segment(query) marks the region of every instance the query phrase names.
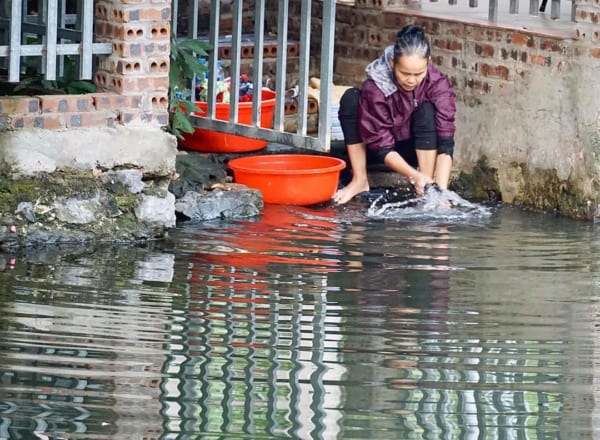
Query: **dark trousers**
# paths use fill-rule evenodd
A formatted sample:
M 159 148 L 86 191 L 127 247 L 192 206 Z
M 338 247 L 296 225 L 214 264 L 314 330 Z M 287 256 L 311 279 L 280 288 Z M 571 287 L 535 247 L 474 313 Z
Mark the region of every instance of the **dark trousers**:
M 417 144 L 421 150 L 437 149 L 437 136 L 435 122 L 435 107 L 429 102 L 424 102 L 414 111 L 411 117 L 411 139 L 397 141 L 394 148 L 375 150 L 367 149 L 367 163 L 372 164 L 383 164 L 385 156 L 391 151 L 395 150 L 402 156 L 407 163 L 416 168 L 418 165 L 415 147 Z M 338 116 L 346 145 L 356 144 L 362 142 L 359 129 L 358 118 L 358 109 L 361 91 L 357 88 L 349 88 L 341 97 Z

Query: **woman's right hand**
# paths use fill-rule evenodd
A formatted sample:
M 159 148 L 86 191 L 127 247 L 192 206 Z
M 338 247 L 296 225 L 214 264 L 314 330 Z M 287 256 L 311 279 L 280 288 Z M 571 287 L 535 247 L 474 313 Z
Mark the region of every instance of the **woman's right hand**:
M 424 195 L 426 185 L 433 182 L 433 179 L 422 173 L 418 172 L 416 176 L 410 178 L 410 181 L 413 185 L 418 196 L 421 197 Z

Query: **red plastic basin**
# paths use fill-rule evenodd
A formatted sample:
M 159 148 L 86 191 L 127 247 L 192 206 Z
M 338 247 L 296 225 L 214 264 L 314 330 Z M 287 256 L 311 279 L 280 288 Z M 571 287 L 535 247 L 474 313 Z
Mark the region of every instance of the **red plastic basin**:
M 227 165 L 232 169 L 235 182 L 236 182 L 261 191 L 265 203 L 282 204 L 305 206 L 325 202 L 331 199 L 336 192 L 339 180 L 340 172 L 347 165 L 342 159 L 326 156 L 294 154 L 274 154 L 242 157 L 230 160 Z
M 184 134 L 178 145 L 185 149 L 203 152 L 234 153 L 255 151 L 266 147 L 268 141 L 240 136 L 227 134 L 205 129 L 196 128 L 194 133 Z M 274 91 L 263 89 L 261 93 L 261 115 L 260 126 L 264 128 L 272 128 L 276 95 Z M 238 105 L 238 122 L 243 124 L 252 125 L 252 102 L 240 102 Z M 229 120 L 229 103 L 216 103 L 215 116 L 218 120 Z M 195 103 L 203 112 L 194 112 L 195 115 L 202 116 L 206 114 L 207 110 L 207 102 L 196 101 Z

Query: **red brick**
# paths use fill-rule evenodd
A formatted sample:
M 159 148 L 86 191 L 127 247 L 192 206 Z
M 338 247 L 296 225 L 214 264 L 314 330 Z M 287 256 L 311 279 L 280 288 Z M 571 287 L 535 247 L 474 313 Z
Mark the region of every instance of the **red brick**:
M 127 58 L 125 59 L 121 59 L 116 62 L 116 66 L 115 71 L 120 74 L 127 75 L 138 75 L 144 73 L 148 73 L 143 71 L 143 65 L 141 59 L 131 58 Z
M 488 77 L 493 77 L 498 78 L 504 80 L 508 80 L 509 74 L 509 69 L 504 66 L 490 66 L 492 65 L 481 63 L 483 64 L 479 64 L 480 71 L 483 76 Z
M 107 2 L 101 1 L 97 1 L 94 7 L 94 16 L 96 20 L 106 20 L 108 19 L 109 11 L 109 5 Z
M 599 13 L 581 8 L 576 9 L 576 22 L 581 23 L 589 23 L 596 24 L 600 23 L 600 13 Z
M 142 76 L 138 77 L 121 75 L 117 74 L 111 74 L 109 80 L 109 90 L 119 93 L 146 92 L 162 90 L 168 90 L 169 84 L 169 79 L 167 74 L 152 76 Z
M 535 55 L 531 55 L 530 58 L 531 63 L 543 66 L 551 66 L 552 61 L 551 57 L 547 56 Z
M 528 57 L 528 53 L 524 51 L 523 52 L 519 52 L 518 50 L 513 49 L 509 50 L 505 48 L 501 48 L 501 56 L 504 60 L 510 58 L 516 61 L 520 61 L 524 63 L 527 62 Z
M 96 127 L 114 127 L 119 113 L 116 111 L 103 111 L 97 112 L 91 111 L 93 112 L 77 112 L 65 114 L 67 128 Z
M 93 107 L 93 101 L 90 95 L 41 95 L 39 97 L 41 105 L 41 109 L 42 113 L 56 113 L 73 112 L 77 111 L 81 112 L 86 111 L 90 111 Z
M 12 96 L 8 97 L 0 97 L 0 113 L 5 114 L 13 114 L 18 113 L 22 114 L 31 113 L 38 113 L 40 109 L 39 99 L 32 97 L 20 97 Z
M 154 7 L 143 7 L 139 9 L 139 20 L 144 21 L 165 21 L 170 19 L 171 13 L 171 9 L 168 7 L 152 8 Z
M 168 97 L 165 93 L 160 95 L 156 95 L 151 97 L 151 101 L 152 107 L 154 111 L 167 111 L 168 109 Z
M 117 39 L 129 41 L 139 39 L 143 37 L 147 37 L 146 32 L 144 27 L 138 24 L 113 24 L 109 34 L 113 37 Z
M 163 126 L 168 125 L 169 119 L 169 112 L 167 111 L 157 111 L 152 113 L 152 123 L 157 124 Z
M 466 80 L 465 84 L 466 88 L 472 89 L 483 93 L 489 93 L 491 90 L 491 86 L 486 82 L 484 82 L 480 80 L 470 78 Z
M 440 49 L 444 50 L 457 51 L 461 51 L 463 47 L 461 42 L 451 39 L 447 40 L 443 39 L 435 39 L 433 43 L 433 46 Z
M 561 52 L 562 51 L 562 47 L 557 40 L 555 40 L 545 39 L 540 42 L 540 49 L 547 51 L 557 52 Z
M 108 93 L 96 93 L 94 94 L 90 94 L 93 100 L 94 106 L 97 111 L 102 110 L 111 110 L 123 108 L 128 106 L 128 101 L 127 97 L 118 94 Z
M 61 113 L 49 113 L 36 116 L 33 123 L 34 128 L 49 129 L 49 130 L 56 129 L 61 129 L 66 127 L 65 116 Z
M 596 47 L 594 48 L 590 48 L 589 52 L 590 56 L 594 57 L 595 58 L 600 58 L 600 47 Z
M 121 57 L 131 57 L 142 56 L 143 52 L 143 46 L 141 42 L 133 41 L 120 41 L 116 42 L 113 42 L 113 55 Z
M 152 26 L 150 31 L 150 35 L 152 39 L 156 40 L 165 39 L 169 39 L 170 37 L 170 26 L 168 22 L 165 22 L 165 23 L 157 25 Z
M 526 34 L 523 34 L 519 32 L 513 32 L 513 33 L 507 35 L 507 43 L 512 44 L 514 44 L 518 46 L 527 46 L 530 38 L 531 38 L 531 36 Z
M 351 76 L 364 76 L 365 66 L 364 62 L 347 58 L 341 59 L 336 60 L 337 65 L 336 66 L 336 70 L 342 72 L 346 75 Z
M 476 44 L 475 46 L 475 50 L 476 54 L 484 58 L 486 58 L 493 57 L 495 51 L 494 47 L 488 44 Z
M 148 71 L 152 74 L 164 73 L 168 74 L 169 70 L 170 57 L 162 57 L 158 58 L 148 58 Z
M 438 66 L 441 67 L 444 65 L 444 57 L 440 55 L 433 55 L 431 57 L 433 64 Z
M 34 128 L 34 120 L 37 115 L 16 115 L 11 118 L 11 127 L 15 129 L 28 128 Z

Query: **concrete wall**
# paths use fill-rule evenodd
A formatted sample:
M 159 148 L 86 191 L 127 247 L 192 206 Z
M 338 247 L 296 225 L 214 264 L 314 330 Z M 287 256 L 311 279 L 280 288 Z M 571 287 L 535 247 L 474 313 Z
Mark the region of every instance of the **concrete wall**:
M 600 49 L 600 0 L 577 1 L 577 23 L 573 23 L 569 32 L 554 33 L 512 29 L 486 23 L 464 23 L 446 18 L 434 17 L 417 9 L 406 9 L 387 1 L 357 1 L 355 5 L 337 4 L 337 14 L 334 82 L 338 84 L 359 85 L 364 78 L 364 67 L 380 54 L 382 49 L 393 41 L 398 30 L 407 23 L 419 23 L 428 31 L 432 45 L 432 59 L 451 79 L 458 94 L 457 139 L 454 182 L 461 191 L 476 198 L 500 194 L 505 202 L 520 202 L 539 209 L 559 211 L 567 215 L 587 219 L 598 216 L 600 165 Z M 313 3 L 313 18 L 318 28 L 321 1 Z M 270 28 L 275 29 L 277 8 L 274 2 L 269 19 Z M 290 22 L 290 34 L 297 32 L 300 16 L 292 12 L 298 18 Z M 299 12 L 300 1 L 291 1 L 290 10 Z M 311 42 L 311 53 L 318 53 L 318 41 Z

